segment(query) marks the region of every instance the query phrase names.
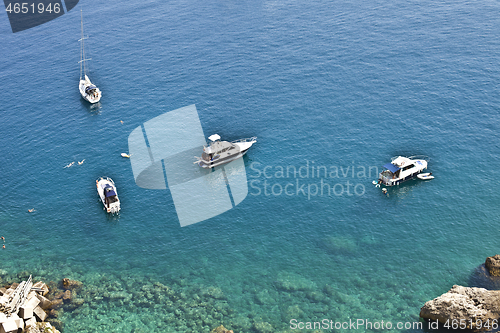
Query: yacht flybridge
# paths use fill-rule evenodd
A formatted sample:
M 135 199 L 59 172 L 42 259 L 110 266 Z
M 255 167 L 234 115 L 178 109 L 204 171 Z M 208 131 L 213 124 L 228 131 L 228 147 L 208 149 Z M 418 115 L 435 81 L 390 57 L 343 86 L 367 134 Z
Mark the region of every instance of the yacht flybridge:
M 212 168 L 235 160 L 243 156 L 256 141 L 257 137 L 242 139 L 230 142 L 226 141 L 221 141 L 220 135 L 214 134 L 209 137 L 210 143 L 208 147 L 205 146 L 201 157 L 194 157 L 197 159 L 196 163 L 203 168 Z
M 427 161 L 424 156 L 420 157 L 416 156 L 408 157 L 399 156 L 394 158 L 393 158 L 391 162 L 384 165 L 385 170 L 379 174 L 379 182 L 387 186 L 391 186 L 398 185 L 403 182 L 411 179 L 415 177 L 427 168 Z

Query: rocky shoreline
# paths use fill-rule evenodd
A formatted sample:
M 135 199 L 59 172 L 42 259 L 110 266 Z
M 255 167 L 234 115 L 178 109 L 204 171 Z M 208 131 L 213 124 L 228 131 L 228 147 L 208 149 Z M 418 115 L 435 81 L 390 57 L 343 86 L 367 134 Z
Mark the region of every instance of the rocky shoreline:
M 64 324 L 60 317 L 66 312 L 76 311 L 87 303 L 85 299 L 91 296 L 97 300 L 104 298 L 116 301 L 124 305 L 123 301 L 130 301 L 133 295 L 126 294 L 110 290 L 101 297 L 97 296 L 96 290 L 87 290 L 81 292 L 84 286 L 80 281 L 64 278 L 58 283 L 51 281 L 47 283 L 40 281 L 34 284 L 32 289 L 23 304 L 18 310 L 8 316 L 0 311 L 0 333 L 7 333 L 21 332 L 30 333 L 62 333 Z M 157 283 L 154 288 L 141 290 L 151 295 L 152 301 L 161 300 L 170 303 L 184 299 L 183 294 L 178 294 L 168 287 Z M 5 295 L 4 300 L 12 299 L 11 294 L 13 296 L 21 283 L 14 282 L 0 287 L 0 298 Z M 204 292 L 213 299 L 225 298 L 220 290 L 207 288 Z M 209 331 L 212 333 L 235 333 L 231 330 L 226 329 L 222 324 Z M 191 306 L 197 306 L 192 301 Z
M 30 289 L 24 301 L 15 312 L 6 310 L 0 313 L 0 332 L 4 333 L 17 332 L 19 331 L 31 333 L 40 332 L 47 332 L 58 333 L 63 327 L 62 321 L 58 319 L 60 312 L 67 310 L 73 310 L 83 305 L 84 300 L 77 295 L 77 291 L 82 288 L 83 284 L 79 281 L 75 281 L 65 278 L 58 284 L 51 282 L 47 284 L 41 281 L 29 285 Z M 19 298 L 15 291 L 19 289 L 20 283 L 14 282 L 14 283 L 6 285 L 0 289 L 0 299 L 4 304 L 10 300 Z M 22 281 L 21 284 L 26 284 L 28 281 Z
M 445 327 L 459 329 L 466 329 L 476 331 L 497 331 L 500 325 L 500 290 L 489 290 L 484 288 L 470 287 L 466 287 L 454 285 L 448 292 L 436 298 L 425 303 L 420 312 L 420 317 L 427 320 L 432 321 L 436 320 Z M 500 279 L 500 254 L 486 258 L 485 266 L 490 279 L 495 280 Z

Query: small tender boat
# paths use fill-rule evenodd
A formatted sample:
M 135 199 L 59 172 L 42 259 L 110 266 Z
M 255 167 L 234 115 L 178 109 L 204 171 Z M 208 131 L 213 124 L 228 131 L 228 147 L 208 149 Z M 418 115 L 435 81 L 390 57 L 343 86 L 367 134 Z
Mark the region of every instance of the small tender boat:
M 419 175 L 422 171 L 426 169 L 428 163 L 425 157 L 420 158 L 416 156 L 408 157 L 399 156 L 392 159 L 391 163 L 388 163 L 384 165 L 385 170 L 379 174 L 379 182 L 387 186 L 393 186 L 398 185 Z
M 418 178 L 422 180 L 429 180 L 434 179 L 434 176 L 432 176 L 432 173 L 422 173 L 416 176 L 418 177 Z
M 97 103 L 101 99 L 102 93 L 96 86 L 92 83 L 87 74 L 87 70 L 86 61 L 91 60 L 85 58 L 84 40 L 83 27 L 83 14 L 81 14 L 81 52 L 80 69 L 80 73 L 79 90 L 83 98 L 87 101 L 91 103 Z
M 194 157 L 197 159 L 196 163 L 203 168 L 211 168 L 231 162 L 245 155 L 248 150 L 256 141 L 257 137 L 242 139 L 230 142 L 224 141 L 220 141 L 220 135 L 214 134 L 208 138 L 211 142 L 208 147 L 205 146 L 201 157 Z
M 131 155 L 125 153 L 121 153 L 121 156 L 125 158 L 130 158 Z
M 112 179 L 107 177 L 102 177 L 96 181 L 97 191 L 106 211 L 109 213 L 118 213 L 120 210 L 120 202 L 117 194 L 116 187 Z

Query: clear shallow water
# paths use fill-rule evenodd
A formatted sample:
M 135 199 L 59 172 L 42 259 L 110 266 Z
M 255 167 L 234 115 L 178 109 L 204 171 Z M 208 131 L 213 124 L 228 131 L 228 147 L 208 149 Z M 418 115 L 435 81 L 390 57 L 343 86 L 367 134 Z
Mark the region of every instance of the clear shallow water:
M 0 138 L 2 186 L 0 205 L 1 232 L 8 248 L 0 252 L 5 280 L 24 270 L 46 280 L 68 277 L 84 281 L 86 305 L 74 312 L 64 312 L 65 332 L 152 332 L 207 331 L 221 323 L 238 332 L 265 332 L 271 324 L 273 332 L 286 331 L 290 320 L 312 321 L 326 318 L 336 321 L 360 318 L 389 321 L 416 321 L 423 303 L 447 291 L 454 284 L 467 285 L 474 270 L 486 257 L 497 253 L 499 197 L 496 187 L 498 176 L 499 81 L 498 4 L 494 2 L 410 2 L 405 4 L 376 2 L 262 1 L 249 3 L 159 2 L 126 2 L 84 3 L 84 23 L 90 38 L 92 77 L 104 93 L 99 108 L 91 108 L 81 100 L 77 89 L 79 50 L 79 16 L 78 9 L 42 26 L 12 35 L 4 13 L 0 21 L 0 79 L 2 83 Z M 262 193 L 251 187 L 247 198 L 233 210 L 204 222 L 180 229 L 169 192 L 144 190 L 134 184 L 130 163 L 118 155 L 127 151 L 127 137 L 134 128 L 161 113 L 195 103 L 206 135 L 217 133 L 228 140 L 257 135 L 258 142 L 245 158 L 249 179 Z M 375 177 L 351 175 L 323 179 L 331 184 L 362 184 L 364 195 L 334 195 L 265 195 L 262 185 L 267 180 L 277 190 L 289 183 L 319 184 L 320 178 L 277 177 L 275 171 L 281 167 L 310 165 L 343 168 L 379 166 L 397 155 L 428 154 L 435 180 L 426 183 L 412 182 L 384 196 L 370 184 Z M 123 208 L 119 218 L 108 219 L 96 197 L 94 179 L 106 175 L 116 181 Z M 149 292 L 156 282 L 171 287 L 182 301 L 173 302 L 166 291 Z M 273 170 L 271 179 L 257 172 L 268 166 Z M 133 294 L 133 298 L 110 297 L 109 292 Z M 66 164 L 84 159 L 84 165 L 63 169 Z M 190 313 L 202 307 L 206 312 Z

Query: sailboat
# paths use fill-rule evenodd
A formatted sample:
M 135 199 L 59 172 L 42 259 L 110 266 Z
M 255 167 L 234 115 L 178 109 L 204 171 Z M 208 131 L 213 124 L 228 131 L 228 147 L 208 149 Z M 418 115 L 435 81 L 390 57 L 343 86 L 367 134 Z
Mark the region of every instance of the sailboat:
M 81 39 L 78 41 L 81 41 L 81 60 L 79 61 L 80 65 L 80 74 L 79 89 L 81 94 L 84 99 L 91 103 L 97 103 L 101 99 L 102 93 L 97 86 L 92 83 L 87 74 L 87 70 L 86 61 L 91 60 L 91 58 L 87 59 L 85 58 L 84 39 L 83 26 L 83 14 L 81 10 Z

